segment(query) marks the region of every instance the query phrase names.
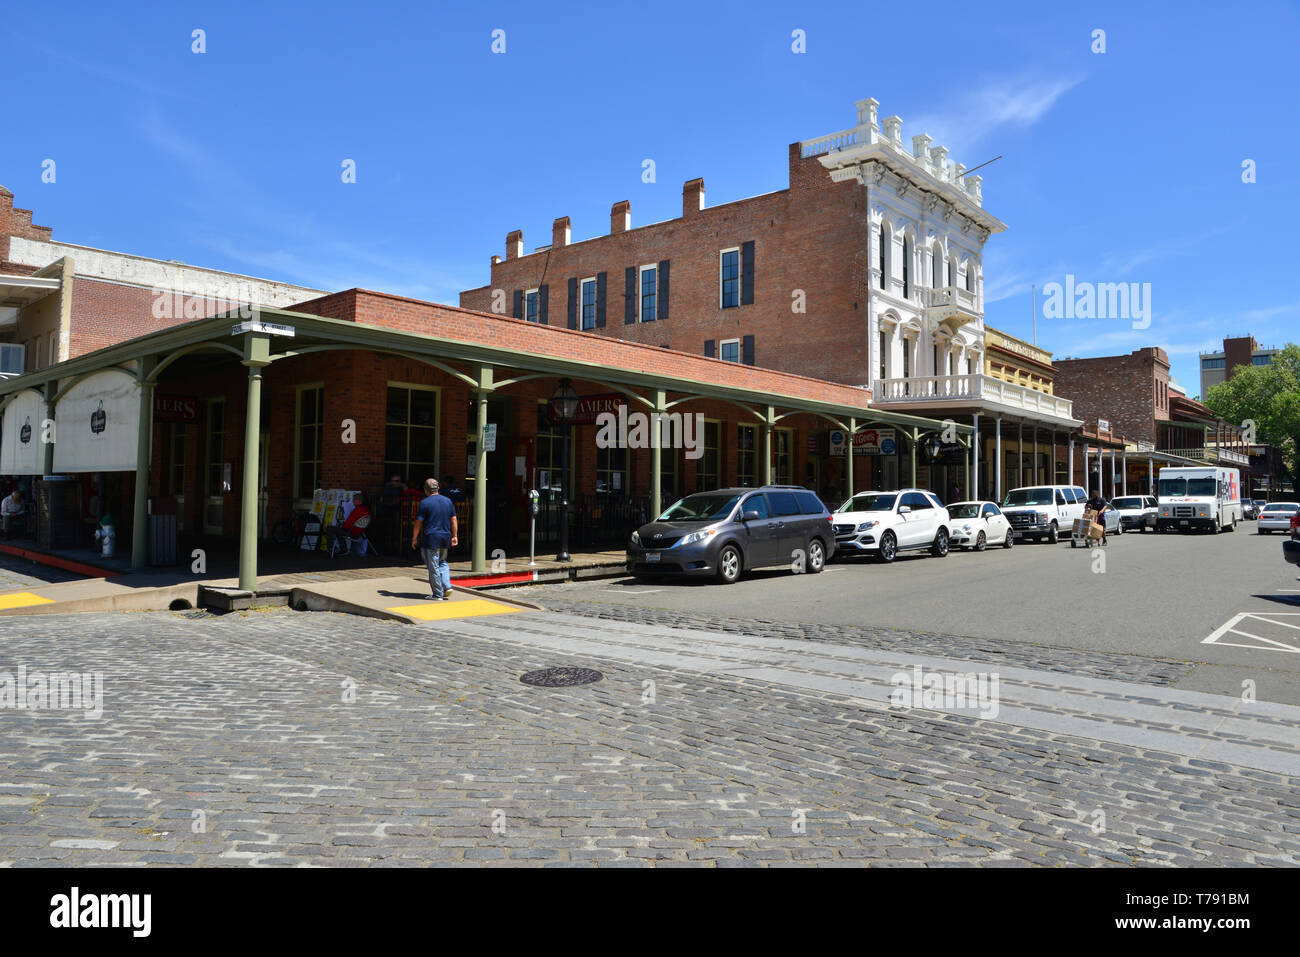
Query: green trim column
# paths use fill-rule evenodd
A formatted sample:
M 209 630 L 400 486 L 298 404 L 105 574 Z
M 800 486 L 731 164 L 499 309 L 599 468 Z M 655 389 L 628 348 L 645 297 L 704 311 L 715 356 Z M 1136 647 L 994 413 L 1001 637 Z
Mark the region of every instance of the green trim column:
M 773 433 L 775 418 L 775 410 L 771 405 L 764 407 L 763 446 L 763 485 L 771 485 L 773 481 L 772 447 Z
M 257 587 L 257 541 L 259 454 L 262 369 L 270 364 L 269 335 L 249 333 L 245 335 L 243 365 L 248 367 L 247 399 L 245 413 L 244 459 L 241 493 L 239 557 L 239 589 L 252 590 Z
M 658 417 L 666 413 L 667 402 L 665 390 L 655 390 L 651 432 L 651 521 L 655 520 L 662 512 L 661 487 L 662 471 L 661 427 L 662 419 Z
M 919 439 L 920 429 L 915 427 L 908 433 L 910 450 L 911 474 L 909 482 L 910 487 L 917 487 L 917 475 L 916 450 Z
M 472 515 L 471 567 L 474 573 L 483 573 L 487 571 L 486 556 L 487 458 L 484 437 L 488 423 L 488 396 L 494 389 L 493 367 L 478 364 L 473 371 L 477 384 L 474 390 L 477 432 L 475 482 Z
M 58 382 L 46 382 L 43 389 L 45 400 L 45 418 L 50 424 L 55 422 L 56 407 L 54 401 L 54 397 L 58 390 Z M 44 446 L 43 453 L 43 475 L 53 475 L 54 442 L 44 442 L 46 421 L 42 421 L 39 425 Z
M 845 496 L 846 500 L 855 494 L 854 483 L 854 439 L 857 429 L 857 419 L 851 417 L 848 421 L 849 430 L 846 439 L 846 462 L 845 473 L 846 491 Z
M 147 379 L 155 363 L 152 357 L 137 360 L 137 379 L 140 387 L 139 404 L 132 544 L 132 571 L 144 570 L 147 561 L 148 503 L 152 430 L 153 392 L 153 383 Z

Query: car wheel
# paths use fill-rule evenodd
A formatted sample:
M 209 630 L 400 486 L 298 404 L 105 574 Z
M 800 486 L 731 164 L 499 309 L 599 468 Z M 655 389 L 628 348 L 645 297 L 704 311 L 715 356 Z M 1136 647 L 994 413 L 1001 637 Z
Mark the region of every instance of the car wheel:
M 1114 533 L 1117 536 L 1123 534 L 1123 529 L 1122 522 L 1117 524 Z
M 1059 532 L 1057 522 L 1053 521 L 1051 524 L 1047 538 L 1048 544 L 1057 544 L 1059 540 Z
M 945 557 L 949 552 L 949 538 L 947 530 L 941 528 L 937 533 L 931 547 L 931 554 L 935 557 Z
M 892 563 L 896 557 L 897 549 L 896 537 L 892 531 L 886 531 L 882 536 L 879 544 L 878 551 L 879 560 L 884 563 Z
M 974 546 L 974 550 L 980 552 L 984 551 L 987 545 L 986 534 L 983 530 L 977 536 Z
M 727 545 L 721 551 L 718 558 L 717 577 L 719 581 L 725 584 L 735 583 L 741 575 L 742 565 L 741 555 L 738 548 L 733 545 Z
M 813 574 L 819 573 L 823 570 L 826 560 L 826 550 L 822 543 L 819 539 L 813 539 L 810 543 L 808 549 L 808 557 L 806 569 L 808 573 Z
M 1222 527 L 1218 518 L 1216 517 L 1213 521 L 1211 529 L 1212 533 L 1217 535 L 1222 531 Z
M 1014 535 L 1011 529 L 1008 529 L 1005 534 L 1003 544 L 1004 549 L 1009 549 L 1013 547 L 1015 540 Z
M 1258 528 L 1258 534 L 1262 535 L 1267 534 L 1269 534 L 1270 530 L 1266 530 L 1262 528 Z

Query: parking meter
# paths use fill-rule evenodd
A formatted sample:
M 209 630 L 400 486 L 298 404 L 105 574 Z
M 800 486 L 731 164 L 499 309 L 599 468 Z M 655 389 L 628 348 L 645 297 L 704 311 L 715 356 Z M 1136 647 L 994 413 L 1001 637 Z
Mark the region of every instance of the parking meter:
M 539 504 L 539 492 L 535 489 L 529 492 L 530 507 L 530 566 L 535 565 L 535 533 L 536 519 L 539 514 L 540 509 Z

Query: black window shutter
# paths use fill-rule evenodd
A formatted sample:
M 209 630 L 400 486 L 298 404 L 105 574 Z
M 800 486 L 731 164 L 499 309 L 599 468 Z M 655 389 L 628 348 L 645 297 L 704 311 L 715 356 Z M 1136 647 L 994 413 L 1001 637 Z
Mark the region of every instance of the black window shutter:
M 625 324 L 633 324 L 636 319 L 636 310 L 637 290 L 636 285 L 637 271 L 635 267 L 627 267 L 625 271 L 625 309 L 624 320 Z
M 567 328 L 572 329 L 577 329 L 578 304 L 578 279 L 575 277 L 568 279 L 567 288 L 568 293 L 567 300 Z
M 606 327 L 606 306 L 607 276 L 606 272 L 600 272 L 597 276 L 596 307 L 596 327 L 601 328 Z
M 742 244 L 741 253 L 741 296 L 740 301 L 742 305 L 752 304 L 754 300 L 754 243 L 750 241 Z
M 742 363 L 751 366 L 755 364 L 754 335 L 745 335 L 742 340 Z
M 713 358 L 716 354 L 716 340 L 710 339 L 705 341 L 704 346 L 704 354 L 706 357 Z
M 669 318 L 669 272 L 670 260 L 659 261 L 657 276 L 657 319 L 665 319 Z
M 515 290 L 513 296 L 513 318 L 523 318 L 523 294 L 522 290 Z
M 544 284 L 539 287 L 538 294 L 538 318 L 540 324 L 548 324 L 548 295 L 549 289 L 548 285 Z

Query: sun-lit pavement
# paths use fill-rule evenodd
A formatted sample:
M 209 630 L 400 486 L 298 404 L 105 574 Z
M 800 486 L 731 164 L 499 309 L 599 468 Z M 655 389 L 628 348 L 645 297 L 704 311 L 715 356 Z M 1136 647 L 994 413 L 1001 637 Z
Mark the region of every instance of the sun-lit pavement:
M 606 864 L 1300 864 L 1300 804 L 1294 775 L 1255 766 L 1286 766 L 1295 756 L 1292 709 L 1246 707 L 1239 700 L 1178 697 L 1167 665 L 1110 653 L 1054 664 L 1051 649 L 1035 648 L 1013 661 L 958 641 L 860 638 L 857 642 L 774 640 L 740 624 L 697 633 L 537 612 L 408 625 L 340 615 L 285 611 L 221 616 L 156 613 L 0 619 L 0 670 L 103 672 L 103 715 L 96 721 L 72 711 L 0 710 L 0 864 L 416 865 L 425 863 Z M 890 708 L 881 697 L 890 667 L 936 660 L 1007 674 L 997 717 Z M 537 688 L 518 681 L 529 670 L 559 665 L 598 668 L 605 680 L 575 688 Z

